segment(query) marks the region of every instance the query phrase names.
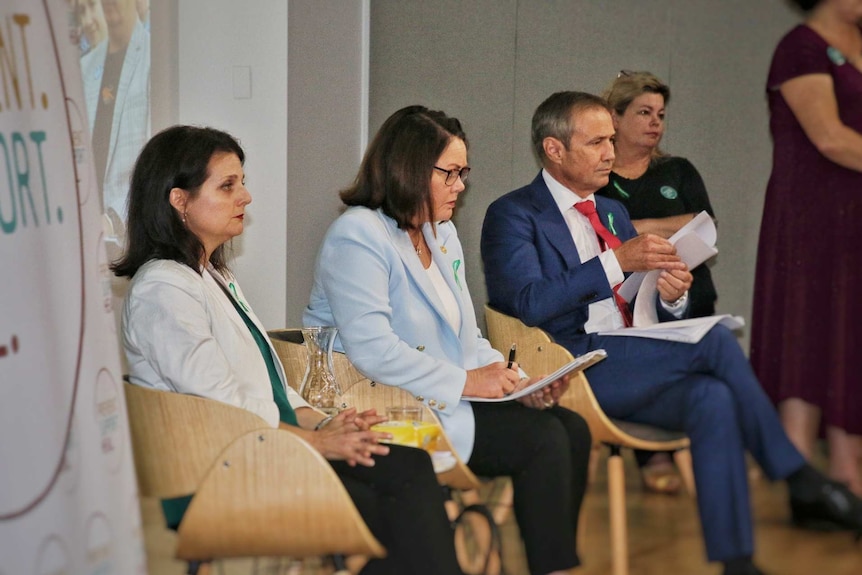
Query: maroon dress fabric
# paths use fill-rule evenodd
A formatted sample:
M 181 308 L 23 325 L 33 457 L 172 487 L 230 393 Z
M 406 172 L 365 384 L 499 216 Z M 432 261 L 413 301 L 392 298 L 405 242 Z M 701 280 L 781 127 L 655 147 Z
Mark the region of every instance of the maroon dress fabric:
M 777 46 L 769 73 L 767 89 L 773 150 L 773 166 L 766 193 L 758 251 L 752 326 L 751 361 L 766 391 L 776 403 L 788 398 L 800 398 L 822 408 L 823 424 L 862 434 L 862 284 L 862 173 L 838 166 L 819 153 L 807 137 L 778 90 L 783 82 L 805 74 L 827 74 L 832 77 L 841 121 L 862 134 L 862 73 L 810 28 L 802 24 L 788 33 Z

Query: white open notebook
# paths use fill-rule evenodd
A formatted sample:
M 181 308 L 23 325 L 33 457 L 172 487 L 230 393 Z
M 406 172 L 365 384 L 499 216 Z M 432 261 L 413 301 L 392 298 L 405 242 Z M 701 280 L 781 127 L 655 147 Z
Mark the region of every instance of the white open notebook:
M 572 361 L 562 366 L 554 372 L 546 376 L 530 385 L 502 398 L 484 398 L 468 396 L 463 396 L 463 399 L 473 402 L 502 402 L 515 400 L 540 390 L 565 375 L 574 372 L 581 371 L 605 358 L 608 354 L 602 349 L 596 349 L 579 356 Z

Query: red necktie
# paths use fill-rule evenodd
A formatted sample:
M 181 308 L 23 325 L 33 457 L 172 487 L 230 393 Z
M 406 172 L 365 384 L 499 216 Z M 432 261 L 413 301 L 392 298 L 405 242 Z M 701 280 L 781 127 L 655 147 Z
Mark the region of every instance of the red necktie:
M 594 202 L 588 200 L 574 204 L 574 208 L 583 215 L 587 217 L 598 237 L 602 250 L 618 248 L 622 243 L 620 239 L 609 231 L 602 223 L 598 215 Z M 627 303 L 624 298 L 617 293 L 619 286 L 613 288 L 615 302 L 622 316 L 625 327 L 632 327 L 632 317 Z

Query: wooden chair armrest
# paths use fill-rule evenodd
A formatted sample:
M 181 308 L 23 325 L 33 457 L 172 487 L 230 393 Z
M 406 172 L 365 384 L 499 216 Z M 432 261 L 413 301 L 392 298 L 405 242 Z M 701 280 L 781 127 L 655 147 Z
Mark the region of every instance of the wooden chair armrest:
M 187 495 L 195 492 L 215 459 L 231 442 L 249 431 L 270 428 L 264 420 L 249 411 L 209 399 L 125 383 L 124 390 L 127 405 L 134 460 L 141 496 L 167 498 Z
M 582 372 L 570 378 L 570 386 L 560 399 L 560 405 L 578 413 L 585 419 L 591 431 L 594 442 L 622 445 L 636 449 L 656 451 L 683 449 L 689 447 L 689 440 L 683 432 L 673 432 L 654 427 L 613 420 L 606 415 L 598 403 L 586 377 Z
M 178 558 L 189 560 L 202 560 L 214 557 L 273 556 L 305 557 L 337 553 L 383 557 L 386 551 L 368 529 L 336 474 L 321 454 L 299 437 L 285 430 L 265 429 L 247 433 L 228 446 L 213 463 L 199 487 L 179 528 Z

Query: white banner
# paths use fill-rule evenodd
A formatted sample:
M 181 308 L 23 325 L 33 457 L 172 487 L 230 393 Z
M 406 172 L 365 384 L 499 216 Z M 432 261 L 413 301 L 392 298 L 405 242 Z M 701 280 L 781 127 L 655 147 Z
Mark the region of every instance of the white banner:
M 72 3 L 67 0 L 4 0 L 0 9 L 0 536 L 0 574 L 146 574 L 140 516 L 124 404 L 117 335 L 111 301 L 111 284 L 102 235 L 102 216 L 94 172 L 79 63 L 80 47 L 73 31 Z

